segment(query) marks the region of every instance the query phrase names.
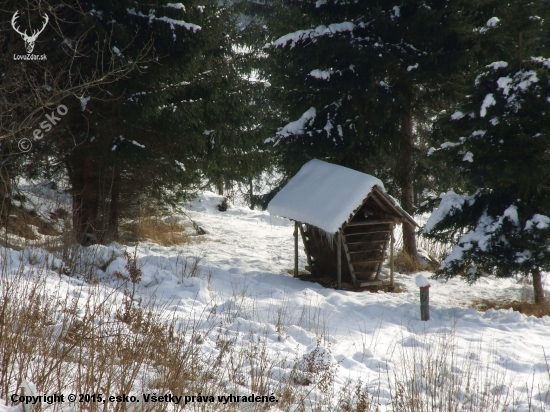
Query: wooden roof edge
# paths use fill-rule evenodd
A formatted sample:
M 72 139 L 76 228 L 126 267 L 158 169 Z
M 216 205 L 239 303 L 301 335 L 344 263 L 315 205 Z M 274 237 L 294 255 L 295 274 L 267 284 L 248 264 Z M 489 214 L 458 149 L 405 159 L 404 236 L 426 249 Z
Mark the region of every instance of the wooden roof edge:
M 407 221 L 413 225 L 413 226 L 420 227 L 420 226 L 401 206 L 397 203 L 393 197 L 392 197 L 386 192 L 380 188 L 376 184 L 373 188 L 372 192 L 375 192 L 383 197 L 392 208 L 399 214 L 403 216 L 402 221 Z

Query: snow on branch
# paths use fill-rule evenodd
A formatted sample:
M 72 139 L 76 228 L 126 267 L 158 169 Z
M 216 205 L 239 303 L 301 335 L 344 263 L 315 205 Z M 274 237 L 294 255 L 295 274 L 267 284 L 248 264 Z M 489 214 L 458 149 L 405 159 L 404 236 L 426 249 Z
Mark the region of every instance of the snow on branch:
M 153 10 L 150 11 L 149 15 L 146 15 L 138 11 L 136 12 L 134 8 L 131 9 L 127 9 L 128 14 L 148 18 L 150 24 L 155 20 L 162 21 L 169 24 L 173 31 L 175 25 L 183 27 L 194 32 L 202 29 L 201 26 L 192 23 L 188 23 L 182 20 L 178 20 L 166 17 L 167 16 L 156 17 Z M 175 39 L 175 33 L 174 36 Z
M 457 212 L 461 212 L 463 207 L 467 201 L 470 206 L 475 200 L 475 196 L 460 195 L 451 190 L 449 192 L 441 195 L 441 201 L 439 207 L 432 213 L 427 222 L 424 229 L 424 233 L 430 233 L 434 228 L 437 225 L 448 216 Z
M 305 128 L 313 122 L 315 118 L 317 113 L 315 108 L 312 107 L 302 114 L 302 116 L 298 120 L 291 122 L 286 125 L 277 132 L 277 138 L 269 138 L 264 141 L 267 143 L 275 141 L 275 146 L 280 142 L 281 138 L 296 135 L 301 135 L 305 133 Z
M 302 30 L 287 34 L 281 37 L 272 43 L 273 46 L 278 47 L 285 47 L 290 41 L 290 49 L 294 48 L 297 43 L 306 39 L 314 39 L 322 36 L 331 35 L 342 32 L 350 32 L 354 30 L 355 24 L 348 22 L 343 22 L 341 23 L 331 24 L 328 26 L 321 25 L 314 29 Z

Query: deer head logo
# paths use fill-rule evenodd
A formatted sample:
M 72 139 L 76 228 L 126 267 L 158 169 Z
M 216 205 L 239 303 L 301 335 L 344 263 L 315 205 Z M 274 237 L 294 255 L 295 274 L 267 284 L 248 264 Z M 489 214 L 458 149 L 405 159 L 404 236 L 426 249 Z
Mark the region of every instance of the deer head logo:
M 47 14 L 44 14 L 44 18 L 45 20 L 43 25 L 40 30 L 33 30 L 31 36 L 27 35 L 27 30 L 21 32 L 16 26 L 16 21 L 18 17 L 18 11 L 16 11 L 11 21 L 12 26 L 15 31 L 20 34 L 23 39 L 25 43 L 25 47 L 28 54 L 32 54 L 35 44 L 36 40 L 38 36 L 45 28 L 49 20 Z

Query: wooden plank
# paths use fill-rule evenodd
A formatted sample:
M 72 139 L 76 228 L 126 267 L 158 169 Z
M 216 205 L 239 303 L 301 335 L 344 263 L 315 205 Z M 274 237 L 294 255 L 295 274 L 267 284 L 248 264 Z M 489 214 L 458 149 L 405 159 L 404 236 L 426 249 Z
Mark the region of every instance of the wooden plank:
M 372 281 L 368 281 L 360 282 L 358 286 L 361 287 L 375 286 L 382 285 L 383 283 L 383 281 L 379 280 L 376 280 Z
M 378 221 L 372 221 L 356 222 L 352 222 L 348 223 L 345 227 L 363 226 L 374 225 L 391 224 L 395 222 L 392 220 L 380 220 Z
M 353 245 L 369 243 L 383 243 L 387 241 L 384 239 L 380 240 L 371 240 L 365 241 L 351 242 L 347 242 L 348 245 Z
M 340 238 L 341 236 L 343 247 L 344 245 L 344 250 L 346 254 L 347 261 L 349 266 L 350 273 L 352 280 L 352 282 L 355 286 L 357 282 L 353 265 L 351 261 L 351 257 L 349 253 L 349 248 L 348 250 L 347 242 L 345 236 L 343 236 L 343 233 L 341 229 L 339 232 Z
M 339 232 L 337 235 L 337 287 L 339 291 L 341 288 L 341 250 L 342 246 L 341 243 L 342 236 Z
M 381 248 L 377 248 L 375 249 L 369 249 L 357 251 L 351 251 L 348 253 L 353 254 L 363 253 L 376 252 L 382 252 L 385 250 Z
M 376 260 L 358 261 L 353 262 L 353 264 L 362 264 L 375 263 L 379 263 L 384 262 L 385 259 L 380 260 L 378 259 Z
M 386 204 L 394 210 L 400 218 L 401 222 L 409 222 L 413 226 L 420 227 L 414 220 L 411 216 L 407 216 L 408 214 L 405 210 L 401 210 L 395 205 L 393 203 L 389 198 L 388 194 L 381 191 L 375 186 L 370 194 L 377 194 L 383 201 Z
M 310 269 L 309 270 L 311 273 L 312 271 L 313 265 L 312 263 L 311 256 L 308 249 L 307 245 L 307 241 L 303 227 L 301 223 L 299 225 L 299 229 L 303 242 L 304 246 L 304 250 L 306 254 L 308 265 Z
M 392 206 L 394 205 L 388 205 L 392 207 L 390 209 L 387 204 L 388 203 L 384 198 L 384 201 L 378 198 L 379 194 L 374 187 L 373 190 L 370 195 L 370 196 L 382 209 L 383 210 L 390 214 L 395 214 L 395 210 L 397 210 Z M 401 213 L 397 213 L 397 216 L 400 217 L 403 215 Z
M 374 231 L 368 232 L 350 233 L 345 233 L 345 236 L 364 235 L 380 233 L 390 233 L 390 231 L 389 230 L 386 230 L 382 231 Z

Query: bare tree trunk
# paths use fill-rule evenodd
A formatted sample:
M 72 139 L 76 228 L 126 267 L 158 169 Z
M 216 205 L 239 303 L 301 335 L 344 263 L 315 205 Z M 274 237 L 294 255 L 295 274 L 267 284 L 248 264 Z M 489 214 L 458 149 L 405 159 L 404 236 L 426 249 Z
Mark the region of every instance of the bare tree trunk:
M 119 236 L 118 228 L 119 212 L 119 206 L 120 184 L 120 173 L 119 168 L 115 166 L 113 173 L 113 179 L 111 191 L 110 195 L 111 197 L 109 212 L 109 219 L 108 223 L 109 235 L 110 240 L 118 240 Z
M 535 304 L 541 304 L 545 301 L 544 294 L 544 290 L 542 284 L 542 277 L 540 272 L 541 271 L 537 269 L 532 271 L 533 284 L 534 290 L 534 294 Z
M 223 196 L 224 192 L 224 180 L 222 176 L 219 176 L 217 183 L 217 186 L 218 194 Z
M 70 181 L 72 186 L 73 210 L 73 226 L 75 233 L 76 241 L 83 245 L 89 245 L 94 243 L 99 239 L 96 232 L 98 205 L 99 207 L 95 185 L 95 162 L 92 154 L 85 149 L 81 149 L 78 154 L 74 153 L 68 161 L 72 164 L 68 168 Z
M 0 196 L 1 200 L 0 217 L 0 225 L 7 227 L 7 222 L 9 214 L 9 210 L 11 205 L 11 185 L 10 166 L 9 160 L 10 152 L 9 145 L 4 141 L 1 146 L 2 163 L 0 167 Z
M 413 130 L 412 105 L 412 91 L 409 84 L 404 83 L 400 86 L 404 102 L 401 113 L 401 144 L 399 158 L 399 162 L 397 166 L 398 174 L 398 180 L 401 190 L 401 205 L 405 211 L 411 215 L 414 215 L 414 202 L 413 169 L 414 165 L 413 148 Z M 414 226 L 408 223 L 403 223 L 403 247 L 405 252 L 415 260 L 417 257 L 417 249 Z
M 255 203 L 253 189 L 253 180 L 251 176 L 249 179 L 249 186 L 250 204 L 250 209 L 254 211 Z

